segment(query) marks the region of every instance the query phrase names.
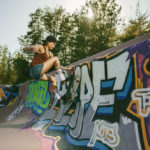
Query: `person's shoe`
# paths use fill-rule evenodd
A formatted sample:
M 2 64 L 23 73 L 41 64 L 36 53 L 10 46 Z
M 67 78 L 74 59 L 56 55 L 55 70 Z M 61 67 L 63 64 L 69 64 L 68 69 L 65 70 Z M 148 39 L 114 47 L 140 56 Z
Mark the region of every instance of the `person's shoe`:
M 62 73 L 60 74 L 59 75 L 60 79 L 62 82 L 65 81 L 66 78 L 65 77 Z
M 61 99 L 60 95 L 57 93 L 55 95 L 57 99 L 57 100 Z
M 57 100 L 61 99 L 61 98 L 57 89 L 56 89 L 53 91 L 55 95 L 55 97 Z
M 62 74 L 62 69 L 59 69 L 55 72 L 57 72 L 60 78 L 60 79 L 62 82 L 65 81 L 66 78 L 65 77 L 63 73 Z

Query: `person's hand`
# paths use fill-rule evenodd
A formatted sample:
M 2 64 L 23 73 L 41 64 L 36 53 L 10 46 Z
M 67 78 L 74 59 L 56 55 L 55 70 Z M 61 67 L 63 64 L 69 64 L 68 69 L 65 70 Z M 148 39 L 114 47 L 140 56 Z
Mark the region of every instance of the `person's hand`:
M 75 67 L 71 66 L 67 68 L 68 71 L 72 71 L 74 68 Z
M 36 46 L 33 46 L 33 50 L 34 52 L 38 52 L 39 50 L 40 49 Z
M 61 66 L 61 69 L 68 71 L 73 71 L 74 67 L 73 66 L 67 67 L 65 67 Z

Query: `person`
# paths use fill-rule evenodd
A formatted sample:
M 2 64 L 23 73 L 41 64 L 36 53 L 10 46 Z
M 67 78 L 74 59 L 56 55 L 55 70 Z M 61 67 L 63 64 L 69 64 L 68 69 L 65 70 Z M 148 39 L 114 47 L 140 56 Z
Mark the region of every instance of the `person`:
M 4 93 L 2 88 L 0 88 L 0 104 L 5 104 L 7 102 L 6 95 Z
M 15 85 L 11 85 L 10 87 L 5 87 L 3 92 L 3 90 L 4 89 L 0 88 L 0 106 L 3 106 L 1 107 L 5 106 L 9 106 L 13 104 L 16 100 L 14 98 L 18 95 L 19 89 L 19 87 Z M 6 92 L 10 94 L 7 94 L 7 97 L 4 92 L 4 90 Z
M 45 40 L 42 41 L 42 44 L 38 44 L 33 46 L 25 47 L 22 49 L 25 51 L 32 51 L 34 52 L 34 56 L 30 65 L 29 74 L 33 79 L 38 80 L 47 81 L 51 81 L 52 83 L 52 89 L 57 99 L 61 99 L 60 98 L 57 88 L 57 83 L 55 77 L 48 74 L 45 73 L 50 70 L 53 66 L 54 67 L 59 76 L 61 81 L 65 81 L 65 77 L 63 73 L 62 74 L 62 69 L 64 70 L 68 70 L 68 71 L 72 69 L 71 67 L 68 68 L 61 65 L 59 60 L 58 57 L 54 56 L 52 52 L 51 51 L 55 48 L 57 40 L 56 39 L 54 36 L 47 36 Z

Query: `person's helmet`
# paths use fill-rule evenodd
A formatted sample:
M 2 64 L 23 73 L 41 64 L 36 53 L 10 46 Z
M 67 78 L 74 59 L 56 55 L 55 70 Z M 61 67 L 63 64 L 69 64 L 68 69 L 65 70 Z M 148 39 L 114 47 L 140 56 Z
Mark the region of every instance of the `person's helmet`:
M 47 43 L 48 42 L 52 42 L 56 43 L 57 41 L 55 37 L 53 36 L 47 36 L 45 40 L 42 41 Z

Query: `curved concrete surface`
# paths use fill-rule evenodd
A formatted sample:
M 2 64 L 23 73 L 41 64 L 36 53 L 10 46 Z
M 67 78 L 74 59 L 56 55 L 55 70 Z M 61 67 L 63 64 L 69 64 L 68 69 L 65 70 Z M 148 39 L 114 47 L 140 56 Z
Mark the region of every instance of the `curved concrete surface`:
M 24 84 L 19 85 L 19 90 L 16 96 L 16 100 L 12 105 L 0 108 L 0 150 L 58 150 L 74 150 L 78 149 L 81 150 L 85 149 L 112 150 L 149 150 L 150 148 L 150 39 L 150 33 L 122 44 L 119 49 L 116 47 L 85 59 L 73 64 L 75 66 L 74 71 L 69 73 L 64 71 L 65 76 L 71 79 L 65 83 L 61 83 L 57 74 L 53 73 L 57 80 L 58 89 L 62 99 L 61 101 L 57 101 L 51 90 L 51 83 L 40 81 L 30 81 Z M 5 85 L 1 85 L 5 93 L 7 92 Z

